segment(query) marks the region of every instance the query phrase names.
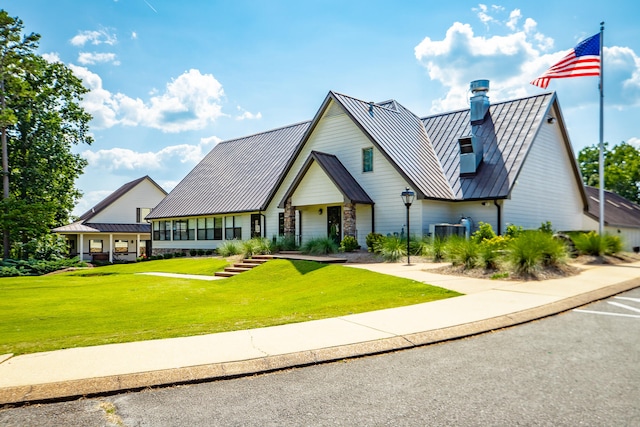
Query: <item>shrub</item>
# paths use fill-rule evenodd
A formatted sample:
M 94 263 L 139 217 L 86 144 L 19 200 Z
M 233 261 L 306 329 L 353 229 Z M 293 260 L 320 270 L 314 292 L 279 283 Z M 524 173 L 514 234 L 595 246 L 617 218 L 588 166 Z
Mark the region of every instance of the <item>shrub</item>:
M 215 252 L 211 249 L 207 249 L 205 252 L 205 255 L 209 256 L 213 254 Z
M 416 239 L 415 237 L 410 239 L 409 249 L 411 254 L 419 256 L 427 255 L 430 251 L 430 244 L 428 238 L 422 239 Z
M 437 237 L 432 239 L 430 247 L 429 252 L 434 262 L 440 262 L 445 259 L 446 255 L 445 249 L 446 245 L 445 244 L 445 240 Z
M 245 241 L 241 243 L 242 249 L 242 253 L 245 258 L 248 258 L 254 255 L 261 254 L 271 254 L 271 245 L 267 238 L 253 238 L 252 239 Z
M 484 240 L 489 239 L 496 237 L 496 235 L 492 228 L 492 227 L 489 223 L 479 222 L 477 230 L 472 234 L 471 239 L 477 243 L 479 243 Z
M 605 253 L 606 247 L 606 243 L 604 239 L 597 233 L 594 231 L 586 233 L 580 233 L 573 236 L 573 241 L 577 250 L 578 250 L 580 254 L 587 255 L 600 256 Z
M 175 256 L 174 255 L 173 253 L 168 253 L 164 254 L 163 258 L 166 259 L 171 259 Z
M 445 251 L 447 258 L 451 261 L 453 265 L 463 265 L 465 269 L 469 269 L 473 268 L 478 264 L 479 256 L 479 243 L 474 239 L 467 239 L 455 236 L 450 238 L 446 242 Z
M 304 244 L 302 248 L 302 252 L 307 254 L 316 255 L 324 255 L 338 252 L 338 245 L 333 239 L 328 237 L 322 238 L 315 238 L 311 239 Z
M 69 267 L 85 267 L 87 263 L 81 262 L 77 257 L 72 259 L 64 258 L 65 259 L 48 260 L 50 261 L 32 259 L 26 260 L 16 260 L 8 259 L 0 261 L 0 277 L 25 276 L 23 275 L 34 276 L 42 275 Z
M 505 236 L 511 238 L 515 238 L 517 237 L 524 231 L 522 226 L 517 226 L 513 224 L 510 224 L 506 226 Z
M 400 260 L 403 256 L 406 256 L 406 245 L 405 241 L 396 236 L 387 236 L 378 242 L 379 252 L 383 257 L 385 261 L 390 262 L 396 262 Z
M 496 237 L 482 241 L 479 246 L 479 258 L 480 264 L 484 269 L 495 270 L 499 268 L 501 256 L 507 244 L 509 239 L 502 236 L 496 236 Z
M 198 256 L 203 256 L 205 253 L 206 252 L 202 249 L 197 249 L 197 251 L 196 252 Z
M 189 250 L 190 256 L 195 257 L 197 255 L 197 251 L 196 249 L 192 249 L 190 251 Z
M 622 251 L 623 248 L 622 239 L 618 236 L 606 234 L 604 239 L 605 241 L 605 254 L 609 255 L 613 255 L 617 253 Z
M 550 221 L 542 222 L 538 230 L 544 233 L 552 235 L 553 233 L 552 225 Z
M 516 272 L 526 275 L 532 275 L 541 265 L 548 266 L 553 266 L 559 264 L 566 257 L 566 249 L 564 244 L 561 240 L 556 239 L 545 231 L 536 230 L 534 231 L 525 231 L 517 238 L 512 240 L 509 245 L 509 258 Z
M 220 245 L 217 250 L 219 255 L 223 257 L 227 257 L 239 254 L 240 253 L 240 249 L 238 241 L 231 240 L 227 240 Z
M 369 252 L 379 252 L 379 249 L 384 237 L 382 234 L 371 232 L 373 233 L 369 233 L 366 237 L 366 244 Z
M 286 236 L 282 235 L 277 238 L 272 246 L 273 252 L 286 251 L 294 251 L 299 249 L 299 248 L 296 242 L 295 236 L 291 235 Z
M 353 236 L 345 236 L 340 244 L 340 249 L 344 252 L 352 252 L 360 248 L 360 246 L 358 243 L 357 239 Z

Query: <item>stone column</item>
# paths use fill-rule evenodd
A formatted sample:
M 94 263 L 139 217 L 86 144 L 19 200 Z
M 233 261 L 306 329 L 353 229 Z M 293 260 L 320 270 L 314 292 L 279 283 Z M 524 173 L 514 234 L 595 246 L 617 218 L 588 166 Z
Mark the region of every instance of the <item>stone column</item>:
M 285 203 L 284 220 L 284 235 L 287 237 L 295 237 L 295 231 L 296 227 L 295 220 L 295 210 L 292 205 L 292 201 L 291 198 L 288 198 Z
M 347 202 L 343 204 L 343 236 L 349 236 L 356 237 L 356 208 L 354 204 Z

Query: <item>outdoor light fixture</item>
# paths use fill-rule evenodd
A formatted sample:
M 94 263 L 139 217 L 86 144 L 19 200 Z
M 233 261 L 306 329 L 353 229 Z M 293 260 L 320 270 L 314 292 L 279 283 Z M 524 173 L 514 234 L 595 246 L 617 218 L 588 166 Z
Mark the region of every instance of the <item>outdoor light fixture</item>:
M 549 116 L 548 118 L 547 116 L 547 121 L 549 124 L 553 124 L 555 121 L 556 120 L 555 117 Z
M 401 197 L 406 207 L 407 237 L 407 266 L 411 265 L 410 262 L 410 227 L 409 210 L 415 196 L 415 192 L 411 191 L 409 187 L 406 187 L 405 191 L 401 192 Z
M 318 213 L 320 215 L 322 215 L 323 211 L 323 209 L 321 208 L 319 208 Z

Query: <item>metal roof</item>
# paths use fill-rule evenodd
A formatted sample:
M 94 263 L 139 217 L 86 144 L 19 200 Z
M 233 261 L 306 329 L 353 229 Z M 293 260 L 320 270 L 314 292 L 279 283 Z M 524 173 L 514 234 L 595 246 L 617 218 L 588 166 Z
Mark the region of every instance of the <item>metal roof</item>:
M 152 179 L 147 175 L 127 183 L 123 185 L 108 196 L 82 215 L 81 215 L 79 219 L 86 222 L 113 203 L 144 180 L 148 180 L 161 190 L 166 196 L 167 192 Z
M 259 211 L 266 209 L 275 192 L 284 172 L 310 123 L 305 122 L 241 138 L 218 143 L 204 158 L 146 218 L 151 219 Z
M 377 147 L 387 159 L 408 182 L 412 183 L 420 198 L 443 199 L 448 200 L 453 198 L 453 192 L 420 118 L 395 101 L 388 101 L 378 104 L 365 102 L 342 94 L 331 92 L 332 97 L 344 107 L 346 111 Z
M 280 208 L 284 208 L 285 202 L 294 192 L 304 177 L 309 168 L 315 160 L 343 195 L 346 201 L 351 203 L 370 204 L 375 204 L 365 191 L 335 155 L 314 151 L 312 151 L 289 188 L 279 205 Z
M 640 205 L 636 204 L 617 194 L 610 191 L 604 190 L 605 207 L 604 208 L 604 221 L 606 225 L 635 228 L 640 228 Z M 587 215 L 595 220 L 599 220 L 599 189 L 594 187 L 585 186 L 585 190 L 588 198 L 588 210 Z
M 138 233 L 142 234 L 151 232 L 151 228 L 150 224 L 126 224 L 104 223 L 86 223 L 79 221 L 74 223 L 56 228 L 52 230 L 53 232 L 70 234 L 71 233 Z
M 471 135 L 470 110 L 468 109 L 426 117 L 422 119 L 427 133 L 441 163 L 446 177 L 453 191 L 453 200 L 497 199 L 508 197 L 541 124 L 556 98 L 553 92 L 539 95 L 492 104 L 484 122 L 473 130 L 484 146 L 483 160 L 474 176 L 460 177 L 460 152 L 458 138 Z

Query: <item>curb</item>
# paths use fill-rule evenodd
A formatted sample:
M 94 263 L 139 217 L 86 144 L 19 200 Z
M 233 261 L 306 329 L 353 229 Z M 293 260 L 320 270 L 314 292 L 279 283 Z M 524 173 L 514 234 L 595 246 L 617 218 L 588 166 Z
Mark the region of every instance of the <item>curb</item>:
M 60 382 L 0 388 L 0 406 L 67 400 L 90 396 L 114 394 L 154 387 L 162 387 L 215 381 L 276 371 L 408 349 L 471 336 L 536 320 L 576 308 L 635 288 L 640 287 L 640 277 L 571 297 L 546 305 L 484 320 L 451 327 L 384 339 L 347 345 L 253 359 L 138 373 Z

